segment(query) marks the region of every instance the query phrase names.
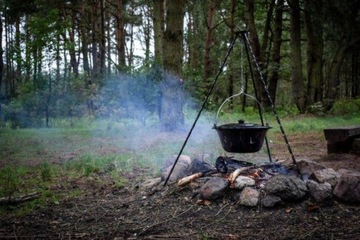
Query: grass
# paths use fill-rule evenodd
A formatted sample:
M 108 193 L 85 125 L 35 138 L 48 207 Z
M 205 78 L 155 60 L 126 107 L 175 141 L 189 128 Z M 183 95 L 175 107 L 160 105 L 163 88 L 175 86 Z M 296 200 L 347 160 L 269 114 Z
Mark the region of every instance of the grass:
M 186 122 L 187 128 L 182 132 L 171 133 L 159 132 L 156 126 L 150 125 L 144 126 L 136 122 L 98 121 L 90 121 L 72 128 L 30 129 L 0 129 L 0 197 L 10 197 L 37 191 L 42 193 L 41 198 L 26 204 L 17 210 L 20 214 L 50 203 L 56 203 L 65 198 L 80 196 L 82 190 L 69 188 L 65 196 L 52 189 L 60 183 L 66 187 L 66 183 L 80 178 L 98 181 L 100 183 L 104 180 L 97 176 L 105 173 L 116 188 L 120 188 L 129 183 L 125 175 L 138 169 L 143 169 L 142 176 L 159 176 L 161 167 L 166 159 L 173 155 L 178 154 L 196 114 L 192 112 Z M 325 128 L 340 126 L 355 125 L 360 123 L 360 112 L 352 115 L 315 117 L 307 115 L 287 116 L 281 116 L 281 122 L 287 134 L 313 131 L 320 132 Z M 215 121 L 213 115 L 205 113 L 200 119 L 189 139 L 183 153 L 192 156 L 207 154 L 218 156 L 223 152 L 216 133 L 212 128 Z M 257 113 L 248 110 L 244 113 L 222 115 L 218 120 L 218 124 L 235 122 L 239 119 L 243 119 L 247 122 L 260 123 L 259 117 Z M 270 134 L 276 133 L 280 131 L 275 117 L 268 113 L 264 116 L 272 127 Z

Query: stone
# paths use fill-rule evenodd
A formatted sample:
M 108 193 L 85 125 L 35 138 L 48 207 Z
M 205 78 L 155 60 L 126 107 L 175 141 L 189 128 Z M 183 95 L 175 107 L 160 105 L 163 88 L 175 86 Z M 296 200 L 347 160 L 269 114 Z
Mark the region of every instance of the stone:
M 332 188 L 331 184 L 327 182 L 319 183 L 313 180 L 309 180 L 307 183 L 307 186 L 310 194 L 314 199 L 317 202 L 324 202 L 324 201 L 332 198 Z
M 257 206 L 258 202 L 259 202 L 259 198 L 260 194 L 257 190 L 249 187 L 245 187 L 242 191 L 240 195 L 239 202 L 240 205 L 252 207 Z
M 177 157 L 177 155 L 172 155 L 172 156 L 165 160 L 163 165 L 163 169 L 165 169 L 169 167 L 173 167 L 172 166 L 174 163 Z M 185 155 L 180 155 L 178 161 L 179 164 L 180 162 L 187 165 L 190 165 L 192 161 L 190 157 L 191 156 Z
M 299 178 L 295 176 L 280 175 L 276 175 L 268 180 L 269 181 L 265 184 L 264 191 L 265 191 L 267 195 L 274 195 L 279 197 L 283 200 L 300 200 L 304 198 L 307 192 L 307 188 L 305 183 Z
M 228 180 L 220 177 L 211 177 L 199 190 L 199 194 L 200 198 L 210 200 L 214 200 L 221 196 L 225 193 L 227 189 L 229 184 Z
M 266 195 L 265 197 L 261 199 L 261 203 L 263 207 L 269 208 L 277 206 L 281 204 L 282 204 L 282 199 L 280 197 L 272 195 Z
M 173 171 L 170 176 L 169 181 L 169 182 L 173 182 L 178 180 L 188 175 L 188 169 L 190 168 L 191 162 L 192 162 L 190 157 L 186 155 L 180 155 L 180 156 L 176 165 L 175 166 Z M 177 157 L 177 155 L 173 155 L 173 156 L 165 161 L 163 169 L 161 178 L 162 180 L 166 180 Z
M 355 172 L 347 170 L 342 170 L 337 171 L 342 174 L 338 182 L 333 191 L 333 193 L 340 201 L 358 203 L 360 202 L 360 172 Z
M 201 172 L 206 172 L 212 170 L 216 169 L 215 168 L 213 165 L 206 161 L 198 159 L 199 158 L 194 158 L 191 162 L 190 168 L 188 169 L 189 175 Z
M 307 180 L 312 173 L 318 170 L 325 169 L 325 166 L 308 159 L 301 159 L 303 160 L 299 160 L 296 165 L 299 170 L 300 174 L 301 174 L 303 179 L 306 180 Z
M 245 189 L 243 188 L 247 187 L 255 186 L 255 180 L 249 177 L 243 176 L 238 176 L 235 181 L 234 184 L 234 188 L 240 190 Z
M 335 171 L 334 169 L 330 168 L 326 168 L 324 169 L 318 170 L 313 172 L 313 178 L 317 180 L 317 182 L 322 183 L 327 182 L 333 187 L 335 187 L 341 175 L 341 174 Z

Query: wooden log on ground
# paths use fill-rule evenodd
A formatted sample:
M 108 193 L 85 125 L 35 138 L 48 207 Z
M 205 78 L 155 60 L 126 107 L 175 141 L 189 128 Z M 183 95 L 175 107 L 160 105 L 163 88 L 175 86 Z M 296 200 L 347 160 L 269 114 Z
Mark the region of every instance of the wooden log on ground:
M 32 193 L 25 195 L 14 198 L 13 198 L 6 197 L 0 198 L 0 205 L 16 205 L 24 202 L 33 200 L 39 198 L 41 195 L 41 193 L 37 192 L 33 192 L 35 193 Z
M 196 173 L 189 176 L 185 177 L 181 179 L 177 182 L 177 186 L 181 187 L 184 186 L 194 180 L 203 176 L 205 174 L 201 172 L 200 173 Z

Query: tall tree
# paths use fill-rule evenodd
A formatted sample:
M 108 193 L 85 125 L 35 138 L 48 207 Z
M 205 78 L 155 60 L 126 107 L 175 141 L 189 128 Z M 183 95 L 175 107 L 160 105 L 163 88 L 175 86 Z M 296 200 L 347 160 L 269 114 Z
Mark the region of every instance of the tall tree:
M 264 67 L 264 58 L 263 54 L 261 50 L 260 42 L 256 27 L 255 20 L 254 11 L 254 1 L 250 0 L 245 0 L 245 13 L 244 13 L 246 25 L 247 25 L 249 33 L 249 39 L 251 47 L 253 51 L 254 57 L 260 68 L 259 70 L 262 71 Z M 254 71 L 254 80 L 253 84 L 257 91 L 256 96 L 265 106 L 269 106 L 267 94 L 266 94 L 263 80 L 266 80 L 261 78 L 260 72 L 257 71 L 257 66 L 252 62 Z M 264 40 L 263 42 L 268 42 Z M 266 36 L 267 34 L 263 35 Z
M 235 15 L 236 1 L 234 0 L 231 1 L 230 14 L 230 21 L 229 25 L 230 29 L 230 40 L 234 39 L 235 35 Z M 234 71 L 230 71 L 229 78 L 229 83 L 227 91 L 228 91 L 228 96 L 233 96 L 234 94 L 234 77 L 235 79 Z M 230 58 L 229 63 L 229 68 L 232 69 L 233 69 L 235 59 L 234 58 Z M 233 98 L 231 98 L 230 101 L 229 105 L 229 109 L 233 109 Z M 243 64 L 242 62 L 239 64 Z
M 0 15 L 0 120 L 2 117 L 2 107 L 1 107 L 3 99 L 2 94 L 3 76 L 4 65 L 3 56 L 4 51 L 3 50 L 3 38 L 2 40 L 3 32 L 3 27 L 2 16 L 2 12 Z
M 300 5 L 299 0 L 287 0 L 290 7 L 290 34 L 291 40 L 290 38 L 291 61 L 291 71 L 292 91 L 295 103 L 300 113 L 304 113 L 306 110 L 306 103 L 304 86 L 303 79 L 302 65 L 301 44 L 301 20 Z
M 68 37 L 69 35 L 68 42 L 70 59 L 70 66 L 75 77 L 76 79 L 79 75 L 79 70 L 78 68 L 79 64 L 76 57 L 76 45 L 75 41 L 76 35 L 75 37 L 76 31 L 76 16 L 77 6 L 72 3 L 73 4 L 70 8 L 69 10 L 70 12 L 70 16 L 69 18 L 71 22 L 71 26 L 68 30 Z
M 167 1 L 166 24 L 166 28 L 164 33 L 163 50 L 163 56 L 164 78 L 162 84 L 162 93 L 160 119 L 161 129 L 165 131 L 172 131 L 182 129 L 184 124 L 183 104 L 182 87 L 183 82 L 182 79 L 183 45 L 183 31 L 184 17 L 185 1 L 181 0 Z
M 311 105 L 317 102 L 322 100 L 323 68 L 323 42 L 322 9 L 322 0 L 313 1 L 309 0 L 304 0 L 304 18 L 306 27 L 307 43 L 307 79 L 308 83 L 307 88 L 307 105 Z
M 204 82 L 207 82 L 212 73 L 213 69 L 212 64 L 210 53 L 211 48 L 212 48 L 214 43 L 213 40 L 213 34 L 215 26 L 215 22 L 214 24 L 215 18 L 215 10 L 216 4 L 215 6 L 216 1 L 214 0 L 210 0 L 210 4 L 208 9 L 207 16 L 206 26 L 207 30 L 205 41 L 205 46 L 204 67 Z
M 269 81 L 269 85 L 268 88 L 271 99 L 274 104 L 276 99 L 276 94 L 279 78 L 280 65 L 281 57 L 281 50 L 283 22 L 284 2 L 284 0 L 278 0 L 275 7 L 274 29 L 273 32 L 272 45 L 273 43 L 271 58 L 270 62 L 271 62 Z
M 83 69 L 85 76 L 89 78 L 90 77 L 90 73 L 89 52 L 89 36 L 90 36 L 87 23 L 90 22 L 88 9 L 86 4 L 86 0 L 83 0 L 79 6 L 80 17 L 79 20 L 79 27 L 80 33 L 81 49 L 82 57 Z
M 120 1 L 115 1 L 116 3 L 116 16 L 115 14 L 116 22 L 116 31 L 115 29 L 116 35 L 116 47 L 118 59 L 117 60 L 118 68 L 120 69 L 125 66 L 125 39 L 124 20 L 124 13 L 123 8 L 124 4 L 122 0 L 118 0 Z
M 164 4 L 165 4 L 164 0 L 153 0 L 153 15 L 154 35 L 154 47 L 155 51 L 154 53 L 155 59 L 155 63 L 161 65 L 163 61 L 163 48 L 164 28 L 165 25 L 164 20 L 164 10 Z

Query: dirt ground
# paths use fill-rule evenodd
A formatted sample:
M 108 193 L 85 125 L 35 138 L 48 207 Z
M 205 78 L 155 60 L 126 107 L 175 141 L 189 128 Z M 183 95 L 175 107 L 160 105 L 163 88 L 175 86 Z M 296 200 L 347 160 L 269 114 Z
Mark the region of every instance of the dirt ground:
M 251 208 L 237 205 L 231 198 L 225 197 L 207 206 L 198 204 L 189 187 L 179 188 L 172 184 L 165 187 L 159 187 L 150 191 L 141 189 L 136 183 L 119 189 L 110 182 L 101 184 L 97 181 L 79 179 L 70 184 L 74 188 L 80 189 L 85 193 L 80 196 L 66 199 L 60 202 L 52 203 L 45 207 L 40 207 L 33 212 L 19 218 L 10 213 L 0 220 L 0 239 L 359 239 L 360 233 L 360 205 L 355 205 L 339 202 L 334 200 L 321 204 L 316 204 L 309 198 L 301 202 L 286 203 L 279 207 L 270 209 L 259 207 Z M 326 150 L 326 143 L 320 133 L 312 134 L 293 134 L 289 140 L 296 159 L 308 158 L 335 169 L 345 168 L 360 171 L 360 154 L 345 154 L 327 155 Z M 275 141 L 271 143 L 271 149 L 276 149 L 272 153 L 280 160 L 291 161 L 286 146 L 278 145 L 282 137 L 278 136 Z M 69 191 L 60 184 L 53 191 L 65 192 Z

